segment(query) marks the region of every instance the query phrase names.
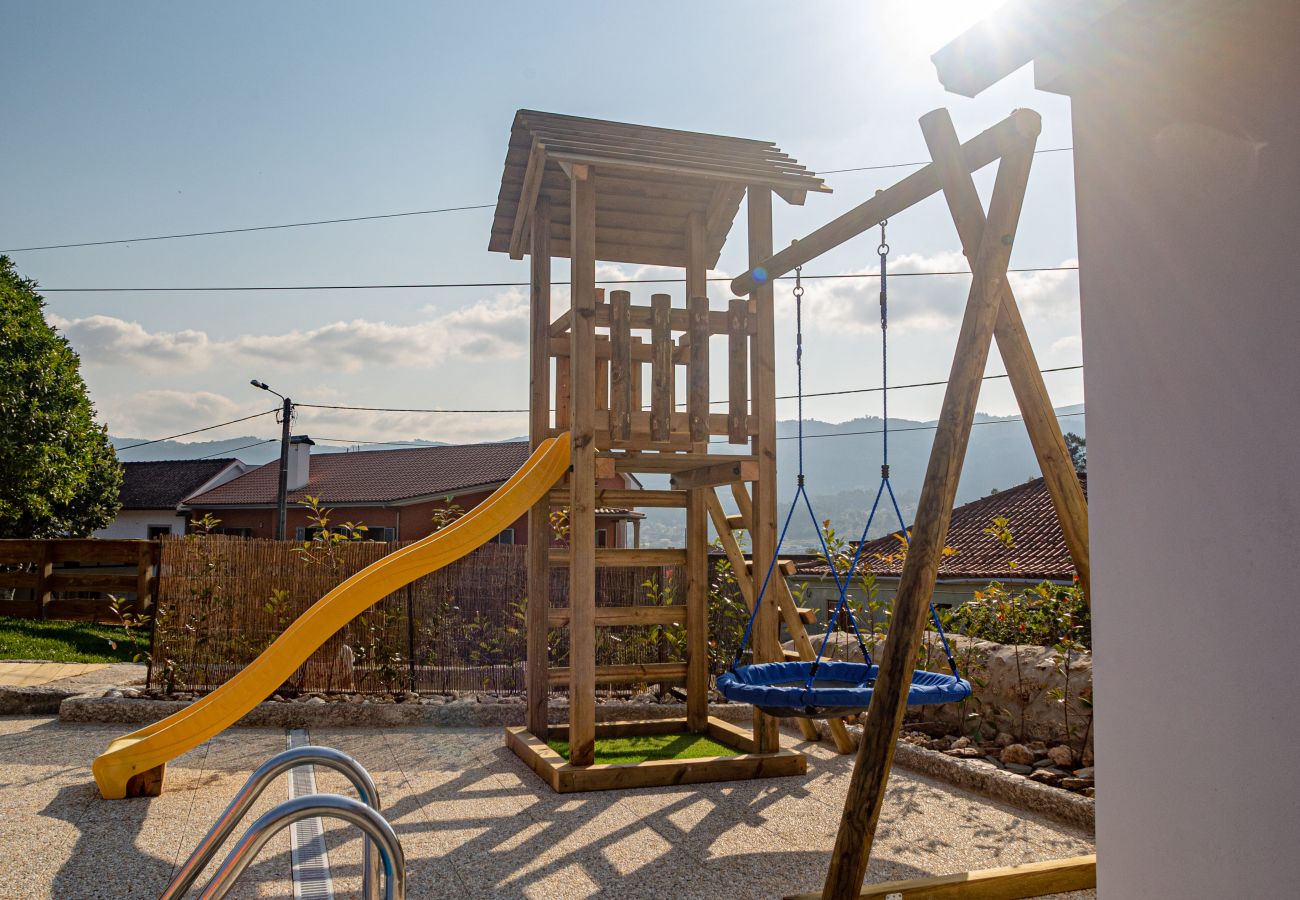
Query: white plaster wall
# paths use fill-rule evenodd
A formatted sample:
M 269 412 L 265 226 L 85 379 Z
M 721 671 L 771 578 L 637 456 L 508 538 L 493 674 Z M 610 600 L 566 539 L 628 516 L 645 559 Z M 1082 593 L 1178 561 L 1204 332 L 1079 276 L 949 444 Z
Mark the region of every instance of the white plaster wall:
M 121 510 L 114 521 L 106 528 L 93 532 L 93 537 L 111 539 L 147 539 L 149 526 L 160 525 L 169 526 L 173 534 L 184 534 L 185 520 L 177 515 L 174 510 Z
M 1077 85 L 1073 108 L 1088 435 L 1094 620 L 1099 886 L 1101 897 L 1294 897 L 1300 878 L 1300 705 L 1295 668 L 1300 641 L 1294 570 L 1300 550 L 1300 289 L 1296 270 L 1300 239 L 1300 184 L 1297 15 L 1279 2 L 1272 27 L 1217 34 L 1217 53 L 1170 68 L 1148 82 L 1096 72 Z M 1223 138 L 1244 131 L 1264 146 L 1256 158 Z

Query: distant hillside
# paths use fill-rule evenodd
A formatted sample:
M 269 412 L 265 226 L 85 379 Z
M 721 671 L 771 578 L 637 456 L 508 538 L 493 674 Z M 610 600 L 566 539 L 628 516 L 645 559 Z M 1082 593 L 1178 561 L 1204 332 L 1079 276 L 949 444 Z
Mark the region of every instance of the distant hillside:
M 805 423 L 805 469 L 812 506 L 820 519 L 830 519 L 839 532 L 854 539 L 858 538 L 880 479 L 882 419 L 869 417 L 833 424 L 813 420 Z M 956 502 L 962 504 L 1038 476 L 1038 467 L 1023 424 L 1016 418 L 977 414 Z M 905 520 L 910 522 L 916 507 L 933 438 L 935 422 L 890 419 L 890 476 Z M 278 442 L 256 444 L 259 438 L 247 436 L 204 442 L 167 441 L 120 453 L 122 460 L 139 461 L 232 455 L 255 466 L 278 458 Z M 778 495 L 783 519 L 794 491 L 797 468 L 796 421 L 778 421 Z M 682 546 L 685 514 L 679 510 L 650 509 L 641 529 L 644 546 Z M 787 539 L 792 549 L 806 549 L 816 542 L 816 531 L 805 510 L 797 512 Z M 445 442 L 417 441 L 390 445 L 338 446 L 317 445 L 312 452 L 325 453 L 387 449 L 406 446 L 439 446 Z M 1063 431 L 1086 434 L 1082 406 L 1058 407 Z M 890 508 L 880 509 L 869 537 L 877 537 L 898 528 Z M 667 488 L 667 476 L 641 476 L 646 488 Z M 137 438 L 111 437 L 116 448 L 140 442 Z M 730 513 L 736 510 L 724 492 L 724 503 Z
M 830 519 L 838 531 L 855 539 L 859 536 L 880 480 L 882 419 L 869 417 L 835 424 L 816 421 L 805 422 L 805 467 L 807 490 L 819 519 Z M 1038 476 L 1038 467 L 1025 428 L 1018 418 L 977 414 L 957 496 L 959 505 Z M 937 423 L 890 418 L 890 454 L 891 480 L 905 520 L 910 523 L 915 511 Z M 780 421 L 778 427 L 778 445 L 778 493 L 782 520 L 794 493 L 797 470 L 797 422 Z M 641 531 L 646 546 L 680 546 L 684 529 L 684 514 L 675 510 L 649 510 Z M 797 511 L 786 540 L 801 550 L 816 542 L 816 532 L 807 511 Z M 1081 405 L 1057 408 L 1063 431 L 1086 434 Z M 898 529 L 891 509 L 878 510 L 870 538 Z M 645 477 L 646 487 L 666 487 L 666 478 Z

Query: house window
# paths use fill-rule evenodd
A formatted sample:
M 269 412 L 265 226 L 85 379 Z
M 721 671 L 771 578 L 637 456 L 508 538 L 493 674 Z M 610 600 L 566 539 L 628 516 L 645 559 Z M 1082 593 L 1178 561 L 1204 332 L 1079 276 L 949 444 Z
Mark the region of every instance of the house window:
M 383 539 L 374 535 L 385 530 L 380 528 L 368 528 L 363 531 L 353 529 L 342 526 L 336 526 L 330 529 L 331 533 L 342 536 L 351 540 L 379 540 Z M 313 541 L 323 530 L 318 526 L 310 526 L 308 527 L 299 527 L 295 530 L 296 540 L 302 542 Z
M 152 540 L 172 534 L 170 525 L 147 525 L 147 539 Z
M 491 543 L 510 545 L 515 544 L 515 528 L 508 528 L 500 532 L 496 537 L 492 539 Z
M 595 547 L 604 547 L 608 546 L 608 533 L 607 529 L 597 529 L 595 532 Z
M 392 542 L 397 540 L 396 529 L 392 527 L 369 527 L 366 533 L 366 540 L 385 542 Z
M 217 527 L 212 529 L 210 533 L 214 534 L 244 538 L 251 538 L 254 536 L 252 527 Z

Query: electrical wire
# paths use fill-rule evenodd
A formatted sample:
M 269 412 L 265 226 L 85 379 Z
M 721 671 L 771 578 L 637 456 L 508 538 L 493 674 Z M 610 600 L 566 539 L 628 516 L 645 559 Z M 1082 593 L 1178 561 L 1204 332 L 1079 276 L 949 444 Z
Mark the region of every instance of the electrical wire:
M 272 409 L 244 417 L 161 438 L 140 442 L 123 447 L 114 448 L 117 453 L 127 450 L 150 445 L 223 427 L 229 425 L 247 421 L 279 411 L 280 406 Z
M 80 288 L 40 287 L 42 293 L 73 293 L 226 292 L 269 292 L 292 291 L 453 289 L 478 288 L 528 288 L 529 282 L 442 282 L 438 283 L 426 283 L 289 285 L 143 287 L 98 287 Z M 669 284 L 684 283 L 685 278 L 630 278 L 626 279 L 601 279 L 594 283 L 603 285 L 634 284 Z M 891 273 L 891 277 L 970 276 L 970 270 L 939 270 L 931 271 Z M 838 274 L 804 275 L 804 280 L 832 280 L 878 278 L 878 273 L 842 273 Z M 1059 271 L 1078 271 L 1078 265 L 1064 266 L 1044 266 L 1009 268 L 1008 273 L 1029 273 Z M 705 279 L 710 282 L 730 282 L 733 278 L 726 276 L 714 276 Z M 570 281 L 552 281 L 551 286 L 568 286 Z M 788 280 L 793 276 L 780 276 L 777 280 Z
M 203 456 L 197 457 L 197 459 L 206 459 L 236 453 L 240 451 L 265 444 L 278 442 L 281 439 L 273 438 L 258 441 L 238 447 L 225 449 Z
M 824 434 L 804 435 L 805 440 L 811 439 L 832 438 L 880 434 L 883 429 L 865 430 Z M 1006 424 L 1023 421 L 1022 415 L 991 420 L 973 422 L 972 425 L 987 425 Z M 894 427 L 890 429 L 890 433 L 933 430 L 937 430 L 938 424 L 907 427 Z M 1081 416 L 1085 415 L 1084 411 L 1070 413 L 1058 413 L 1054 415 L 1058 419 Z M 778 436 L 775 440 L 788 440 L 795 439 L 797 435 Z M 729 443 L 725 440 L 710 440 L 710 443 Z
M 428 408 L 403 408 L 301 403 L 295 403 L 295 408 L 307 408 L 352 411 L 435 414 L 518 414 L 530 412 L 527 408 L 442 409 Z M 861 388 L 805 393 L 803 397 L 825 397 L 880 392 L 882 387 Z M 948 384 L 947 380 L 940 380 L 891 386 L 891 390 L 940 386 Z M 1079 370 L 1083 368 L 1082 364 L 1041 369 L 1040 373 L 1047 374 Z M 982 381 L 1010 378 L 1007 373 L 984 375 Z M 797 399 L 797 395 L 789 394 L 775 397 L 779 401 Z M 730 400 L 711 400 L 710 405 L 727 405 Z M 684 405 L 678 402 L 677 407 Z
M 38 251 L 146 242 L 295 228 L 436 214 L 441 213 L 492 208 L 496 204 L 481 204 L 424 210 L 318 220 L 259 226 L 242 227 L 121 239 L 114 239 L 13 248 L 0 251 L 4 253 Z
M 429 215 L 453 212 L 496 208 L 496 203 L 489 203 L 390 213 L 356 216 L 268 225 L 229 228 L 129 238 L 53 244 L 4 249 L 0 253 L 27 252 L 136 243 L 276 230 Z M 817 174 L 826 175 L 926 166 L 930 161 L 876 165 L 827 170 Z M 1072 147 L 1037 149 L 1034 154 L 1051 153 L 1069 151 Z

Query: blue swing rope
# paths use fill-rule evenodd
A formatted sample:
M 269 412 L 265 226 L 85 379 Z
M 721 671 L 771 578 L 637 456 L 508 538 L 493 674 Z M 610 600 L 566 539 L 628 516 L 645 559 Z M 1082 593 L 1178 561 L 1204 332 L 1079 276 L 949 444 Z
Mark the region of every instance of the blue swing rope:
M 802 333 L 802 298 L 805 292 L 801 282 L 801 266 L 795 268 L 796 277 L 794 291 L 796 314 L 797 437 L 798 459 L 797 487 L 760 589 L 755 599 L 744 634 L 731 666 L 733 672 L 739 667 L 751 636 L 756 617 L 773 576 L 785 538 L 800 500 L 809 515 L 820 543 L 823 557 L 843 597 L 848 580 L 847 574 L 843 584 L 831 560 L 831 555 L 819 522 L 807 494 L 804 464 L 804 427 L 802 371 L 803 338 Z M 866 663 L 871 665 L 871 657 L 850 609 L 849 619 Z M 811 669 L 808 687 L 821 661 L 820 652 Z
M 841 609 L 845 608 L 852 575 L 856 569 L 871 526 L 883 495 L 887 492 L 905 542 L 910 544 L 910 535 L 891 484 L 888 451 L 888 373 L 887 338 L 888 318 L 887 295 L 887 259 L 890 248 L 886 240 L 886 219 L 881 224 L 881 240 L 877 250 L 880 262 L 880 321 L 882 340 L 882 451 L 881 482 L 843 582 L 836 579 L 841 592 L 832 621 L 837 621 Z M 954 677 L 960 678 L 959 670 L 932 599 L 929 604 L 931 616 L 941 640 L 948 663 Z M 830 635 L 829 623 L 812 672 L 821 660 Z M 857 626 L 850 607 L 849 616 L 856 634 Z M 812 677 L 810 673 L 806 686 L 811 689 Z

